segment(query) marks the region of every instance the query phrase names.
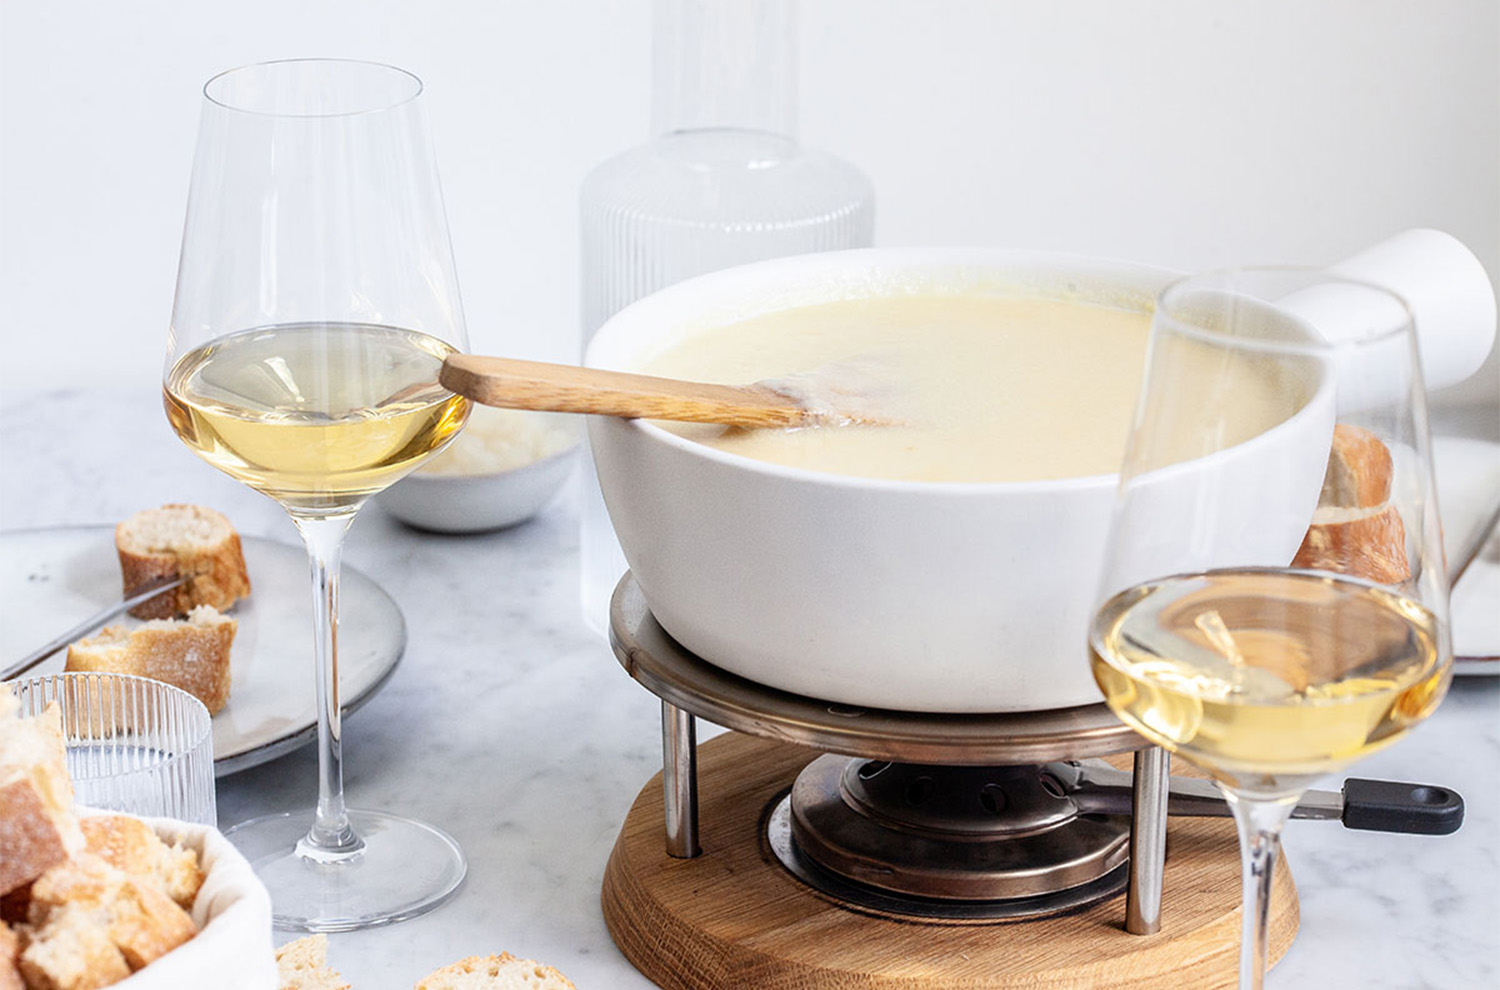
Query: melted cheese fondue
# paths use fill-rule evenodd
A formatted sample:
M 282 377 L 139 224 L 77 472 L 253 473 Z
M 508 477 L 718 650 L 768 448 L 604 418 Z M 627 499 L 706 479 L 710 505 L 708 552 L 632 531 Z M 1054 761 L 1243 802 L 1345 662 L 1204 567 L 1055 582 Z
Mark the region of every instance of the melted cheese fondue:
M 783 430 L 743 430 L 703 424 L 659 423 L 672 432 L 723 451 L 788 466 L 864 477 L 935 482 L 1004 482 L 1048 480 L 1114 473 L 1119 468 L 1145 359 L 1150 313 L 1053 299 L 974 295 L 927 295 L 845 300 L 776 312 L 697 333 L 662 353 L 640 370 L 657 375 L 736 385 L 794 375 L 814 391 L 853 393 L 860 408 L 887 413 L 901 425 L 842 425 Z M 1263 429 L 1285 414 L 1284 401 L 1264 416 L 1251 416 L 1248 431 Z

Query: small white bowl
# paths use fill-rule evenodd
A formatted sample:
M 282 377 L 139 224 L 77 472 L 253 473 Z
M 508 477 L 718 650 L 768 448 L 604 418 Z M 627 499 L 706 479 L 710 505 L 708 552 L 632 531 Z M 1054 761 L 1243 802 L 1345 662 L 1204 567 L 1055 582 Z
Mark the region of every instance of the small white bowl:
M 554 497 L 570 474 L 581 444 L 576 443 L 566 449 L 518 467 L 490 474 L 474 475 L 450 475 L 415 472 L 375 497 L 384 510 L 403 522 L 418 529 L 443 533 L 477 533 L 516 525 L 534 516 Z

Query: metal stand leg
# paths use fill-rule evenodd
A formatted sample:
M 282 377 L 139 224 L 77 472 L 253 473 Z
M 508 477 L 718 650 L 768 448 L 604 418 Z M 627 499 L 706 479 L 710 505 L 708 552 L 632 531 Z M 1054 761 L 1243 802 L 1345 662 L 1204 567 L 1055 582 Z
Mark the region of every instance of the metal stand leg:
M 663 771 L 665 807 L 666 852 L 674 858 L 693 858 L 699 855 L 696 747 L 696 722 L 692 714 L 664 700 L 662 704 Z
M 1130 857 L 1126 928 L 1129 933 L 1137 935 L 1153 935 L 1160 929 L 1167 823 L 1167 806 L 1169 787 L 1169 754 L 1156 746 L 1136 751 L 1134 759 L 1132 822 L 1129 853 Z

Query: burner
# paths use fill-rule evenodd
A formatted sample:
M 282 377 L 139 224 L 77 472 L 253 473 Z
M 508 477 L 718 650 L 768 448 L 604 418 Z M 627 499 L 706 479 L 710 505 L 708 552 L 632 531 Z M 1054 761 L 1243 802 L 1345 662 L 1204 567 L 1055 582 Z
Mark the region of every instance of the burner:
M 997 767 L 934 767 L 827 755 L 811 762 L 769 818 L 769 838 L 779 860 L 803 881 L 837 898 L 889 912 L 939 918 L 1021 918 L 1070 910 L 1116 894 L 1125 887 L 1129 816 L 1082 813 L 1070 796 L 1085 775 L 1076 763 Z

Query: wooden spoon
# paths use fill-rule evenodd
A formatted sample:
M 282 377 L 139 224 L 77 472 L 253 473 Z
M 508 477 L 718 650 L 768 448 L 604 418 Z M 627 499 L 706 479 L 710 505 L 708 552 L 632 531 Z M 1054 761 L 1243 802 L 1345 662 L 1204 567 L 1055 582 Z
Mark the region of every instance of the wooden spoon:
M 868 417 L 812 408 L 764 384 L 737 386 L 694 382 L 549 363 L 454 353 L 445 360 L 438 379 L 443 386 L 482 404 L 507 408 L 723 424 L 751 428 L 808 426 L 813 424 L 874 421 Z

